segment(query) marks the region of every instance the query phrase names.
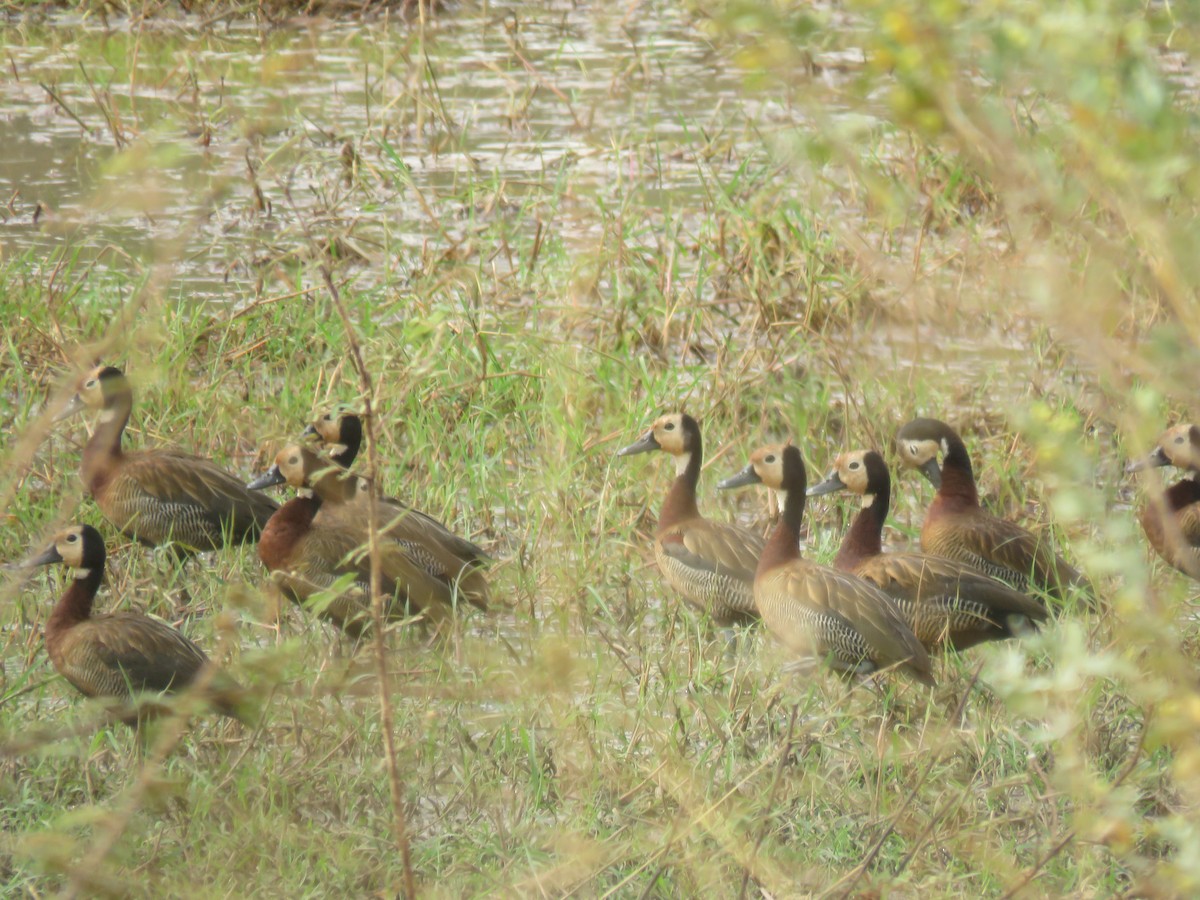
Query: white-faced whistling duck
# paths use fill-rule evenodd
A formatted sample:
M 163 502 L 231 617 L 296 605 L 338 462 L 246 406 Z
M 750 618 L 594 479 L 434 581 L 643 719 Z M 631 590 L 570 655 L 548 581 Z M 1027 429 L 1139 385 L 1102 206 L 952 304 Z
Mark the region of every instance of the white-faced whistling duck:
M 484 569 L 492 559 L 476 544 L 455 534 L 438 520 L 393 498 L 380 498 L 376 507 L 379 524 L 384 533 L 403 545 L 413 559 L 417 561 L 433 576 L 455 587 L 467 601 L 482 609 L 487 609 L 490 598 L 489 586 Z M 304 431 L 305 436 L 314 435 L 319 437 L 331 460 L 347 470 L 357 457 L 363 438 L 362 420 L 355 413 L 324 413 Z M 347 482 L 337 496 L 337 503 L 326 507 L 321 516 L 351 515 L 357 521 L 365 521 L 364 504 L 370 501 L 369 490 L 355 479 Z
M 656 450 L 664 451 L 675 458 L 676 476 L 659 513 L 654 544 L 656 562 L 666 582 L 692 606 L 709 614 L 715 623 L 721 626 L 754 621 L 760 617 L 753 596 L 754 572 L 764 545 L 762 537 L 738 526 L 705 519 L 698 510 L 696 494 L 703 454 L 700 428 L 695 419 L 683 412 L 660 416 L 643 437 L 618 452 L 616 456 L 626 456 Z
M 722 490 L 759 483 L 778 492 L 783 513 L 759 560 L 754 583 L 754 597 L 765 624 L 788 649 L 799 656 L 827 661 L 835 670 L 845 674 L 864 674 L 895 667 L 924 684 L 934 685 L 929 657 L 890 597 L 871 584 L 846 573 L 812 563 L 801 556 L 799 547 L 807 483 L 806 471 L 799 449 L 790 444 L 772 444 L 760 448 L 751 455 L 749 465 L 740 473 L 719 483 Z
M 1141 511 L 1140 519 L 1150 544 L 1162 558 L 1175 568 L 1195 579 L 1200 579 L 1200 482 L 1196 479 L 1200 470 L 1200 428 L 1191 424 L 1180 424 L 1166 431 L 1160 438 L 1157 446 L 1148 457 L 1130 464 L 1127 472 L 1162 466 L 1173 466 L 1185 472 L 1183 477 L 1156 496 L 1150 496 Z
M 101 366 L 85 375 L 70 405 L 57 417 L 61 420 L 86 408 L 100 412 L 96 427 L 82 454 L 81 480 L 106 517 L 124 534 L 151 547 L 171 543 L 180 554 L 211 550 L 256 539 L 278 505 L 267 496 L 247 490 L 242 482 L 210 461 L 172 448 L 124 452 L 121 439 L 132 410 L 132 391 L 124 374 L 116 368 Z
M 921 533 L 921 549 L 928 553 L 959 560 L 1022 591 L 1034 587 L 1062 600 L 1071 587 L 1079 588 L 1090 600 L 1091 587 L 1082 575 L 1058 556 L 1049 538 L 1040 539 L 1024 528 L 990 513 L 981 506 L 968 452 L 960 436 L 945 422 L 919 417 L 902 427 L 897 436 L 899 455 L 904 465 L 919 470 L 938 490 L 926 514 Z
M 367 551 L 367 529 L 360 516 L 356 525 L 347 517 L 319 518 L 318 513 L 345 488 L 344 472 L 301 445 L 290 445 L 279 451 L 270 470 L 249 484 L 255 490 L 286 482 L 305 494 L 287 502 L 270 520 L 258 544 L 259 557 L 285 594 L 302 605 L 320 591 L 326 591 L 346 573 L 354 573 L 356 583 L 319 610 L 319 614 L 358 638 L 369 624 L 370 563 Z M 452 607 L 453 594 L 449 585 L 429 573 L 409 557 L 398 543 L 382 535 L 379 544 L 386 618 L 393 621 L 407 616 L 406 606 L 434 622 L 444 619 Z
M 45 643 L 53 668 L 85 696 L 127 702 L 144 693 L 179 693 L 198 683 L 203 686 L 202 695 L 220 713 L 246 721 L 250 710 L 241 688 L 229 676 L 215 669 L 205 653 L 195 643 L 162 621 L 140 613 L 124 611 L 93 615 L 92 610 L 95 597 L 103 579 L 106 557 L 105 543 L 97 530 L 89 525 L 74 525 L 56 534 L 50 547 L 27 564 L 33 567 L 61 562 L 73 570 L 73 581 L 58 601 L 45 625 Z M 116 713 L 129 725 L 163 711 L 163 706 L 151 703 L 121 706 Z
M 1014 637 L 1013 627 L 1021 623 L 1045 621 L 1046 612 L 1037 601 L 957 560 L 913 552 L 883 554 L 882 533 L 890 505 L 891 477 L 883 457 L 875 450 L 858 450 L 838 456 L 826 481 L 807 489 L 809 498 L 846 489 L 861 496 L 862 504 L 834 559 L 834 567 L 870 582 L 892 598 L 917 638 L 931 651 L 948 646 L 961 650 L 982 642 Z

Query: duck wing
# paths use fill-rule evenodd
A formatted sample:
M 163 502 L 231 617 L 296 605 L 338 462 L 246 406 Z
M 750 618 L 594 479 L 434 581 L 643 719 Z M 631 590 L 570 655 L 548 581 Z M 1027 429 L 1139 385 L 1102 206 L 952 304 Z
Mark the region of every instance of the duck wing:
M 139 613 L 119 612 L 95 617 L 80 623 L 70 630 L 58 649 L 56 667 L 81 693 L 91 697 L 102 696 L 125 697 L 136 692 L 175 692 L 186 688 L 209 663 L 208 657 L 199 647 L 175 629 L 160 620 Z
M 164 449 L 127 454 L 115 478 L 107 484 L 97 498 L 105 512 L 120 529 L 147 543 L 160 544 L 172 539 L 194 550 L 208 550 L 223 546 L 227 539 L 240 542 L 258 535 L 279 505 L 261 491 L 249 491 L 240 480 L 211 461 L 175 450 Z

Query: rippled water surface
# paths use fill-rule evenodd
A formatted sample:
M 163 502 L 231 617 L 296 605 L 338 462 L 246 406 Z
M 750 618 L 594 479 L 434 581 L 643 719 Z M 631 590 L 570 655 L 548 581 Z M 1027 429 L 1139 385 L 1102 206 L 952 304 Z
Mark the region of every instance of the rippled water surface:
M 572 256 L 598 253 L 615 220 L 648 260 L 672 245 L 712 251 L 703 228 L 723 202 L 736 210 L 753 185 L 805 190 L 777 150 L 810 128 L 805 110 L 821 109 L 822 121 L 862 122 L 862 101 L 844 102 L 843 92 L 862 61 L 852 50 L 832 52 L 790 88 L 756 83 L 677 4 L 536 4 L 500 8 L 464 5 L 445 12 L 421 34 L 417 24 L 384 18 L 369 21 L 297 20 L 281 25 L 158 18 L 138 23 L 72 18 L 7 24 L 0 113 L 0 254 L 48 260 L 85 258 L 100 268 L 138 271 L 157 259 L 172 262 L 169 294 L 200 302 L 241 305 L 262 294 L 285 295 L 296 290 L 295 262 L 323 252 L 341 259 L 359 286 L 403 279 L 435 257 L 475 258 L 502 276 L 520 264 L 507 243 L 552 235 Z M 890 330 L 868 338 L 902 375 L 914 368 L 943 373 L 958 367 L 1023 384 L 1025 335 L 967 335 L 964 343 Z M 692 277 L 696 263 L 686 253 L 669 261 L 679 281 Z M 821 213 L 842 217 L 854 233 L 862 211 L 835 207 Z M 607 273 L 601 269 L 591 302 L 611 300 Z M 721 288 L 701 279 L 692 287 L 708 301 Z M 954 270 L 946 268 L 947 291 L 959 290 Z
M 72 20 L 8 26 L 0 89 L 3 93 L 0 240 L 5 257 L 66 246 L 97 257 L 107 266 L 151 259 L 177 238 L 184 243 L 177 287 L 201 298 L 221 299 L 252 290 L 264 265 L 310 245 L 313 236 L 343 238 L 337 249 L 370 264 L 457 244 L 498 216 L 532 232 L 551 215 L 568 240 L 589 244 L 600 239 L 597 210 L 636 187 L 645 206 L 683 226 L 710 208 L 714 197 L 751 168 L 767 166 L 764 136 L 776 121 L 794 126 L 798 118 L 781 99 L 750 95 L 740 72 L 724 62 L 695 24 L 670 4 L 633 10 L 620 3 L 579 8 L 566 3 L 496 10 L 465 7 L 442 16 L 421 42 L 411 23 L 312 20 L 262 31 L 252 23 L 202 27 L 194 19 L 143 24 Z

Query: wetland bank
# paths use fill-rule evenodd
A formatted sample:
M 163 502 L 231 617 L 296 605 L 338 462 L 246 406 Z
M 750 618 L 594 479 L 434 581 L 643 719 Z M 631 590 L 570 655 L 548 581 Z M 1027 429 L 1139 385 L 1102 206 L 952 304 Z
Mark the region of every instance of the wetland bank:
M 5 7 L 0 294 L 5 326 L 0 401 L 7 438 L 0 481 L 5 562 L 21 560 L 67 520 L 94 523 L 109 539 L 108 603 L 152 611 L 176 625 L 260 694 L 268 713 L 259 726 L 166 723 L 145 747 L 75 697 L 46 661 L 40 632 L 62 580 L 7 572 L 0 597 L 0 882 L 6 895 L 397 894 L 410 882 L 429 895 L 673 896 L 1190 894 L 1197 882 L 1196 630 L 1192 584 L 1148 553 L 1133 514 L 1140 485 L 1121 471 L 1169 423 L 1195 415 L 1197 318 L 1194 33 L 1164 8 L 1122 3 L 1050 14 L 1023 5 L 547 3 L 453 5 L 422 21 L 383 7 L 364 17 L 228 5 L 203 18 L 169 7 Z M 612 461 L 660 412 L 685 408 L 705 426 L 704 510 L 762 531 L 771 511 L 753 492 L 729 498 L 711 489 L 763 441 L 792 436 L 815 474 L 843 450 L 872 444 L 889 455 L 896 428 L 917 413 L 949 419 L 965 435 L 988 506 L 1047 535 L 1094 580 L 1109 608 L 1053 622 L 1037 636 L 939 661 L 934 693 L 896 680 L 875 691 L 782 671 L 786 658 L 766 635 L 749 630 L 732 645 L 662 587 L 650 543 L 670 464 Z M 364 404 L 355 347 L 371 379 L 383 487 L 466 533 L 497 558 L 490 615 L 467 615 L 445 641 L 406 628 L 388 636 L 388 716 L 381 709 L 374 653 L 274 599 L 252 549 L 209 554 L 185 566 L 117 539 L 78 485 L 82 426 L 49 424 L 74 375 L 98 359 L 123 366 L 135 383 L 131 446 L 182 445 L 249 479 L 322 407 Z M 914 543 L 931 491 L 914 475 L 896 475 L 889 544 Z M 829 503 L 808 513 L 806 553 L 828 562 L 854 506 Z M 398 793 L 393 798 L 383 728 L 390 715 Z

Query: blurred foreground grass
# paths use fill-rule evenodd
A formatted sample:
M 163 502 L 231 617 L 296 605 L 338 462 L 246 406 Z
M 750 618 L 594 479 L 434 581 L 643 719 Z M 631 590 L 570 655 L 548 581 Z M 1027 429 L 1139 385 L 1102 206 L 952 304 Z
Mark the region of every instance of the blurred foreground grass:
M 633 179 L 584 204 L 571 177 L 551 168 L 517 201 L 487 172 L 425 194 L 432 222 L 470 217 L 470 240 L 390 244 L 366 267 L 329 236 L 353 236 L 352 218 L 296 212 L 298 252 L 264 259 L 259 236 L 243 241 L 259 292 L 198 305 L 176 279 L 180 240 L 200 223 L 178 221 L 150 257 L 93 265 L 66 237 L 56 251 L 8 255 L 0 272 L 0 411 L 9 436 L 0 473 L 0 539 L 14 561 L 67 518 L 101 522 L 78 490 L 79 425 L 48 431 L 42 407 L 94 355 L 126 367 L 137 389 L 130 444 L 180 443 L 250 477 L 318 408 L 361 403 L 344 330 L 315 266 L 330 265 L 374 379 L 386 487 L 475 537 L 497 556 L 495 613 L 465 617 L 453 638 L 433 645 L 418 631 L 390 635 L 397 753 L 416 878 L 429 895 L 713 896 L 904 893 L 1005 895 L 1194 894 L 1200 878 L 1194 586 L 1146 553 L 1120 467 L 1172 418 L 1189 415 L 1197 387 L 1195 86 L 1186 5 L 853 3 L 843 6 L 728 2 L 696 11 L 692 25 L 748 70 L 748 96 L 785 95 L 795 118 L 763 130 L 769 165 L 756 158 L 712 188 L 700 219 L 683 217 Z M 215 554 L 185 567 L 114 540 L 108 596 L 171 618 L 271 700 L 260 731 L 203 719 L 159 760 L 122 729 L 103 729 L 48 666 L 38 633 L 61 579 L 7 580 L 0 602 L 4 680 L 0 687 L 0 878 L 4 893 L 392 895 L 401 889 L 371 656 L 292 608 L 275 609 L 252 551 Z M 760 439 L 793 435 L 816 471 L 847 446 L 888 446 L 897 426 L 919 411 L 961 426 L 990 506 L 1036 527 L 1050 525 L 1111 602 L 1103 618 L 1058 622 L 1034 639 L 945 661 L 934 695 L 902 682 L 875 690 L 786 675 L 771 640 L 751 631 L 731 645 L 659 588 L 647 537 L 670 474 L 665 460 L 611 461 L 660 410 L 685 407 L 703 421 L 710 464 L 703 485 L 737 468 Z M 230 177 L 210 202 L 285 208 L 290 174 L 312 161 L 290 157 Z M 405 174 L 385 135 L 372 131 L 346 138 L 366 165 L 348 175 L 367 202 Z M 915 540 L 929 488 L 898 477 L 893 539 Z M 828 560 L 850 511 L 810 513 L 810 553 Z M 705 490 L 707 512 L 767 525 L 753 493 L 730 499 Z M 431 79 L 412 78 L 411 106 L 450 104 Z M 331 190 L 345 172 L 332 145 L 316 175 Z M 154 177 L 136 146 L 108 163 Z M 573 231 L 566 210 L 590 217 L 586 241 Z M 637 67 L 633 46 L 626 78 L 670 79 Z M 843 72 L 832 106 L 827 73 Z

